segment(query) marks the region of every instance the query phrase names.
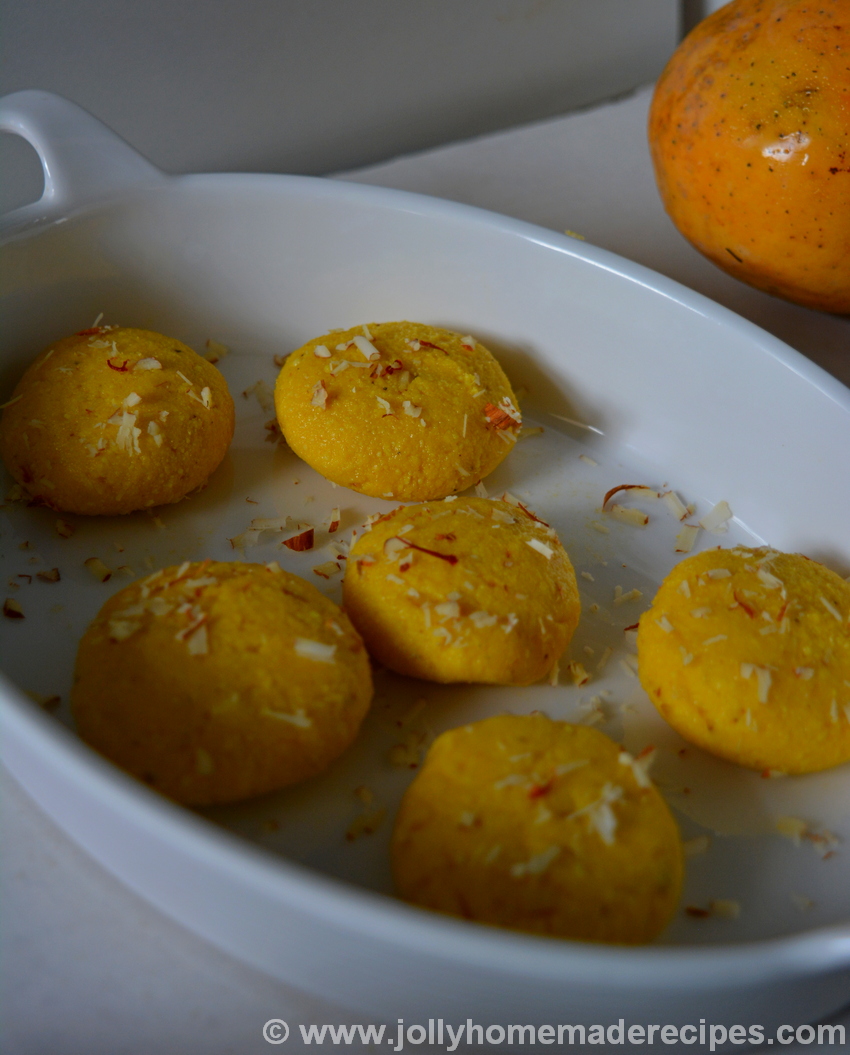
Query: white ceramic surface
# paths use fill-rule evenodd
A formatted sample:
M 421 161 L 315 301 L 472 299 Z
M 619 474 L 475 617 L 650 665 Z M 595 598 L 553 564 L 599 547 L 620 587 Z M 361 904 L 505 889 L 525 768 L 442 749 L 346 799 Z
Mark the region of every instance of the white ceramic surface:
M 845 388 L 778 341 L 692 292 L 611 254 L 503 217 L 412 195 L 295 177 L 221 176 L 165 178 L 81 110 L 44 93 L 21 93 L 0 102 L 0 128 L 20 132 L 38 148 L 47 170 L 45 200 L 4 220 L 2 397 L 28 361 L 49 340 L 91 324 L 95 317 L 169 332 L 199 348 L 210 337 L 234 349 L 220 364 L 240 407 L 232 454 L 202 495 L 151 517 L 76 522 L 75 536 L 61 540 L 47 511 L 6 504 L 0 525 L 4 581 L 46 566 L 63 570 L 60 584 L 25 584 L 15 593 L 28 618 L 0 627 L 6 681 L 0 701 L 2 759 L 35 799 L 103 864 L 167 913 L 269 973 L 378 1016 L 537 1021 L 689 1021 L 699 1017 L 771 1024 L 815 1019 L 844 1003 L 850 991 L 850 770 L 769 782 L 695 752 L 677 763 L 679 743 L 646 705 L 629 668 L 621 627 L 633 622 L 673 560 L 674 522 L 656 507 L 645 532 L 605 520 L 609 534 L 598 532 L 600 496 L 618 482 L 666 483 L 703 512 L 725 498 L 737 515 L 729 535 L 703 538 L 702 546 L 751 539 L 806 552 L 848 574 L 848 494 L 835 486 L 834 458 L 850 441 L 850 398 Z M 89 555 L 142 572 L 166 562 L 233 555 L 227 540 L 257 516 L 289 514 L 319 526 L 333 505 L 343 508 L 343 536 L 382 504 L 332 487 L 263 436 L 269 410 L 236 394 L 276 375 L 273 359 L 328 328 L 391 318 L 413 318 L 476 334 L 495 350 L 524 395 L 526 419 L 544 425 L 544 435 L 528 437 L 485 484 L 520 495 L 555 525 L 581 571 L 586 614 L 571 654 L 595 669 L 609 644 L 615 652 L 589 685 L 504 690 L 437 687 L 382 675 L 373 715 L 354 750 L 318 782 L 200 818 L 158 799 L 93 755 L 55 718 L 42 713 L 13 687 L 66 698 L 76 640 L 120 578 L 100 585 L 81 564 Z M 375 835 L 348 844 L 343 835 L 359 810 L 352 788 L 367 783 L 390 815 L 411 773 L 388 765 L 387 751 L 411 728 L 422 737 L 504 707 L 584 720 L 599 707 L 604 729 L 636 749 L 651 741 L 662 748 L 657 774 L 688 835 L 711 833 L 710 851 L 690 862 L 686 904 L 733 897 L 743 905 L 739 920 L 678 918 L 658 945 L 634 951 L 537 940 L 434 917 L 387 899 L 386 825 Z M 776 837 L 774 820 L 789 813 L 830 829 L 845 840 L 828 860 Z M 283 560 L 305 576 L 330 553 L 291 555 L 269 538 L 245 558 Z M 614 586 L 641 589 L 641 600 L 614 606 Z M 802 913 L 793 895 L 810 897 L 814 908 Z

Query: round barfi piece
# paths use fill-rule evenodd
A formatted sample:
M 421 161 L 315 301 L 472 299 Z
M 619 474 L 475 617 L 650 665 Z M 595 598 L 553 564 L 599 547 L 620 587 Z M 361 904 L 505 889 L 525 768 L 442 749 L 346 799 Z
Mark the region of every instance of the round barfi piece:
M 553 529 L 520 504 L 477 498 L 460 498 L 399 508 L 381 518 L 354 543 L 346 568 L 343 597 L 346 609 L 375 659 L 398 673 L 439 682 L 466 682 L 521 685 L 533 683 L 551 671 L 571 639 L 580 617 L 580 602 L 573 566 Z
M 687 740 L 722 758 L 755 769 L 797 774 L 822 770 L 850 760 L 850 584 L 829 569 L 801 555 L 741 547 L 710 550 L 685 559 L 665 578 L 649 610 L 641 617 L 638 634 L 639 679 L 662 716 Z
M 535 715 L 502 715 L 444 733 L 433 744 L 420 771 L 403 798 L 392 837 L 393 871 L 398 894 L 415 904 L 466 919 L 559 938 L 629 944 L 649 942 L 665 928 L 675 910 L 682 886 L 683 857 L 677 824 L 642 766 L 599 731 Z
M 97 327 L 61 340 L 50 346 L 27 370 L 4 409 L 0 429 L 0 454 L 11 474 L 32 500 L 60 511 L 91 515 L 118 515 L 178 501 L 203 484 L 224 458 L 234 430 L 234 406 L 220 371 L 181 342 L 150 331 L 115 327 Z
M 81 639 L 71 704 L 78 732 L 85 741 L 123 769 L 179 803 L 196 805 L 231 802 L 270 792 L 321 773 L 352 743 L 373 695 L 370 666 L 363 643 L 343 612 L 309 583 L 272 565 L 202 562 L 167 568 L 127 587 L 108 601 Z
M 301 458 L 329 480 L 370 496 L 407 501 L 436 499 L 464 490 L 490 473 L 510 452 L 521 428 L 521 417 L 510 383 L 493 355 L 474 338 L 411 322 L 396 322 L 364 326 L 319 337 L 288 355 L 276 383 L 275 398 L 278 421 L 288 444 Z

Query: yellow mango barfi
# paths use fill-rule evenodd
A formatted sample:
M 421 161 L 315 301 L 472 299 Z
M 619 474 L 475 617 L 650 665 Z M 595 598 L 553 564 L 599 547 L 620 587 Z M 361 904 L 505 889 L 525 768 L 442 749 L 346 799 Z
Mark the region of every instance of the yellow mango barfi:
M 494 470 L 513 448 L 521 425 L 521 416 L 510 383 L 493 355 L 474 338 L 409 321 L 363 326 L 318 337 L 287 356 L 275 388 L 277 419 L 287 442 L 297 455 L 329 480 L 370 496 L 406 501 L 437 499 L 466 489 Z
M 675 910 L 682 886 L 683 862 L 678 826 L 642 766 L 599 731 L 535 715 L 502 715 L 444 733 L 433 744 L 420 771 L 403 798 L 392 837 L 392 863 L 399 896 L 418 905 L 466 919 L 559 938 L 629 944 L 649 942 L 664 929 Z
M 753 769 L 806 774 L 850 761 L 850 584 L 824 566 L 801 555 L 781 553 L 766 548 L 712 549 L 685 559 L 665 578 L 649 610 L 641 617 L 638 634 L 639 679 L 662 716 L 687 740 L 718 756 Z
M 550 672 L 569 642 L 579 620 L 580 603 L 573 566 L 555 531 L 523 506 L 499 500 L 466 497 L 402 507 L 381 518 L 352 546 L 344 581 L 344 605 L 374 658 L 398 673 L 440 682 L 471 682 L 520 685 L 532 683 Z
M 206 561 L 167 568 L 125 588 L 106 603 L 79 643 L 71 706 L 79 735 L 94 748 L 135 777 L 180 803 L 195 805 L 230 802 L 266 793 L 321 773 L 352 743 L 371 701 L 372 689 L 370 666 L 363 643 L 343 612 L 310 584 L 274 565 Z
M 180 341 L 150 331 L 116 327 L 94 327 L 53 343 L 27 370 L 5 406 L 0 427 L 0 455 L 12 475 L 32 500 L 63 512 L 96 515 L 118 515 L 178 501 L 203 484 L 224 458 L 234 430 L 234 404 L 220 371 Z

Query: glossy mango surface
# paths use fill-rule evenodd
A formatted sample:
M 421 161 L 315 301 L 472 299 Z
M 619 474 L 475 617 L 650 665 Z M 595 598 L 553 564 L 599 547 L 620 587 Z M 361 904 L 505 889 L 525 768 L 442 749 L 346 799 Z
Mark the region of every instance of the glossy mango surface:
M 812 308 L 839 313 L 850 313 L 850 0 L 734 0 L 698 25 L 680 45 L 657 83 L 649 116 L 649 141 L 659 189 L 667 211 L 682 234 L 709 259 L 733 276 L 761 289 Z

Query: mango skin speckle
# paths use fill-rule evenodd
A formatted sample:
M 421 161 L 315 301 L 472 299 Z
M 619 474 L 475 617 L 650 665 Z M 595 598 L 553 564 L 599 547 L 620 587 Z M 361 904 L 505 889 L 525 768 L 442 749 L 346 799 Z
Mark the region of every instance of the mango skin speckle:
M 99 326 L 53 343 L 28 369 L 16 387 L 0 421 L 0 454 L 8 469 L 32 499 L 57 511 L 89 515 L 119 515 L 179 501 L 204 483 L 223 460 L 234 432 L 234 405 L 221 372 L 180 341 L 146 330 Z M 121 438 L 118 420 L 124 411 L 135 419 Z M 159 361 L 159 370 L 136 367 L 145 358 Z M 208 388 L 207 407 L 201 395 Z M 149 429 L 159 434 L 159 444 Z
M 470 920 L 548 936 L 586 941 L 634 944 L 651 941 L 666 927 L 678 904 L 683 876 L 682 850 L 677 826 L 655 786 L 640 786 L 628 761 L 620 761 L 620 748 L 597 730 L 556 721 L 539 714 L 498 716 L 444 733 L 434 742 L 419 773 L 402 799 L 392 838 L 393 871 L 398 895 L 417 905 Z M 594 822 L 593 804 L 607 800 L 615 825 L 606 843 Z
M 369 323 L 368 330 L 381 357 L 370 364 L 356 346 L 342 352 L 336 347 L 364 334 L 363 326 L 318 337 L 288 356 L 277 380 L 275 394 L 278 422 L 289 446 L 307 463 L 331 481 L 370 496 L 405 501 L 438 499 L 465 489 L 482 479 L 504 460 L 516 441 L 520 422 L 502 429 L 493 428 L 484 414 L 488 402 L 495 407 L 507 397 L 517 409 L 516 397 L 498 362 L 481 343 L 466 347 L 460 334 L 411 322 Z M 323 407 L 312 404 L 314 387 L 322 382 L 328 397 Z M 331 352 L 331 357 L 317 357 L 314 350 L 322 344 Z M 332 374 L 342 361 L 361 364 Z M 392 368 L 392 373 L 371 377 L 378 366 Z M 404 402 L 422 410 L 416 418 L 405 410 Z M 422 342 L 416 351 L 407 340 Z
M 71 706 L 80 737 L 120 767 L 175 801 L 195 806 L 239 801 L 299 782 L 322 772 L 352 743 L 371 702 L 372 690 L 370 664 L 361 640 L 342 611 L 314 587 L 291 573 L 257 564 L 204 561 L 182 570 L 172 567 L 127 587 L 107 601 L 79 644 Z M 183 604 L 195 606 L 206 616 L 207 652 L 192 655 L 190 639 L 176 637 L 196 620 L 197 612 L 179 612 Z M 297 653 L 296 637 L 335 647 L 333 662 L 323 662 Z M 213 584 L 193 585 L 212 577 Z
M 733 276 L 763 290 L 818 310 L 850 313 L 850 21 L 845 0 L 815 4 L 804 0 L 735 0 L 702 21 L 679 46 L 656 85 L 649 118 L 649 140 L 659 189 L 666 209 L 679 231 L 706 257 Z
M 375 659 L 398 673 L 444 683 L 459 682 L 525 685 L 546 676 L 567 646 L 579 621 L 580 601 L 572 563 L 553 530 L 522 509 L 505 502 L 471 497 L 402 507 L 386 515 L 357 540 L 350 553 L 344 581 L 344 606 Z M 532 540 L 552 550 L 550 558 L 527 544 Z M 398 550 L 390 557 L 385 550 L 386 544 Z M 401 539 L 409 548 L 400 548 L 393 538 Z M 438 606 L 455 604 L 456 612 Z
M 850 761 L 850 585 L 834 572 L 800 555 L 742 547 L 710 550 L 685 559 L 665 578 L 649 610 L 641 616 L 638 633 L 639 675 L 644 688 L 662 716 L 687 740 L 722 758 L 750 768 L 794 774 L 818 771 Z M 759 675 L 755 668 L 762 668 L 762 687 L 768 683 L 765 702 L 759 702 Z M 836 620 L 824 600 L 841 616 Z

